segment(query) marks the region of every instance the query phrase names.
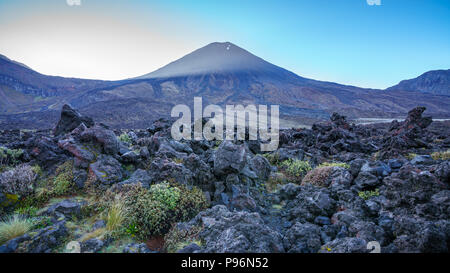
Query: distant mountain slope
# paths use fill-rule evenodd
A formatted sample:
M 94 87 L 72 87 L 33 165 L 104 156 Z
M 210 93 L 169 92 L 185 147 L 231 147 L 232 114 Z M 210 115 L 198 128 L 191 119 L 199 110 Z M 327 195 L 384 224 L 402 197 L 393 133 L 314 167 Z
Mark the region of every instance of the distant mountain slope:
M 33 70 L 27 66 L 12 60 L 0 54 L 0 113 L 18 113 L 28 111 L 44 110 L 53 105 L 57 108 L 63 99 L 72 95 L 80 94 L 84 91 L 91 90 L 95 88 L 110 86 L 112 82 L 96 80 L 90 80 L 43 75 Z
M 108 82 L 97 80 L 91 80 L 71 78 L 67 78 L 55 76 L 51 76 L 43 75 L 31 69 L 24 65 L 8 59 L 3 56 L 0 60 L 0 83 L 6 85 L 10 85 L 15 89 L 20 89 L 24 93 L 36 95 L 44 97 L 52 96 L 65 95 L 71 92 L 78 92 L 83 90 L 87 90 L 99 87 L 106 86 Z
M 51 126 L 50 120 L 54 118 L 55 110 L 59 111 L 63 103 L 68 103 L 100 121 L 115 127 L 144 127 L 156 118 L 169 116 L 171 107 L 180 103 L 192 106 L 194 97 L 202 96 L 204 105 L 215 104 L 224 106 L 228 104 L 274 104 L 279 105 L 282 118 L 302 124 L 328 118 L 331 113 L 337 111 L 347 115 L 351 118 L 366 117 L 396 117 L 404 115 L 412 108 L 419 105 L 426 106 L 428 114 L 440 117 L 450 117 L 450 97 L 412 91 L 367 89 L 304 78 L 266 61 L 231 43 L 211 43 L 156 71 L 134 79 L 111 82 L 76 79 L 70 79 L 42 75 L 22 65 L 6 59 L 0 59 L 0 116 L 0 128 L 14 128 L 22 124 L 27 126 L 46 127 Z
M 393 90 L 412 91 L 429 93 L 433 94 L 450 96 L 450 69 L 446 70 L 436 70 L 427 72 L 416 78 L 402 81 L 399 84 L 389 88 L 386 90 Z

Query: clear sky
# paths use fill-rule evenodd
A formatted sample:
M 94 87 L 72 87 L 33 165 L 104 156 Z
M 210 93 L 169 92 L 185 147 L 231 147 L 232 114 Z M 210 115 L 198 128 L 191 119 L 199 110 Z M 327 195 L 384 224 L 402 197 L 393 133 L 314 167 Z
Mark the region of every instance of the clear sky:
M 429 70 L 450 68 L 450 0 L 380 0 L 382 5 L 368 5 L 367 0 L 162 0 L 81 0 L 81 5 L 71 5 L 79 0 L 0 0 L 0 53 L 25 64 L 44 74 L 89 78 L 117 80 L 146 74 L 200 47 L 212 42 L 233 42 L 272 63 L 285 68 L 305 77 L 365 87 L 384 88 L 395 84 L 402 79 L 413 78 Z

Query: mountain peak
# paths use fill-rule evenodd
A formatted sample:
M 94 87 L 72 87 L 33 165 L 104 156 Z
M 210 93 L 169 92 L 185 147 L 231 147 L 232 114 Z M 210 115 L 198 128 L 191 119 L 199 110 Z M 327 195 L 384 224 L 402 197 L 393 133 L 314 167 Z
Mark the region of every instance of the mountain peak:
M 226 72 L 249 71 L 264 71 L 273 70 L 275 66 L 254 55 L 246 50 L 230 42 L 215 42 L 207 45 L 153 72 L 140 77 L 138 78 L 161 78 L 183 76 L 211 73 Z
M 239 53 L 244 54 L 248 54 L 252 55 L 252 54 L 240 47 L 230 42 L 213 42 L 197 50 L 199 54 L 200 53 L 204 53 L 203 54 L 207 52 L 213 51 L 217 53 L 226 53 L 237 54 Z

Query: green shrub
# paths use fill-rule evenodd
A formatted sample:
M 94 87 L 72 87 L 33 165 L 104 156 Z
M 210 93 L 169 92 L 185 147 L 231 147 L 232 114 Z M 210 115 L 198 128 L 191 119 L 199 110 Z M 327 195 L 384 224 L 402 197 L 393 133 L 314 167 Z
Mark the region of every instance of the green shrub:
M 130 223 L 126 229 L 125 232 L 131 236 L 131 237 L 135 237 L 138 231 L 138 229 L 136 225 L 132 223 Z
M 358 193 L 358 196 L 363 199 L 366 200 L 367 200 L 373 197 L 378 196 L 379 196 L 379 189 L 377 189 L 373 191 L 362 191 Z
M 128 188 L 124 198 L 124 206 L 126 209 L 126 226 L 134 225 L 137 230 L 136 236 L 140 239 L 146 240 L 151 234 L 161 234 L 168 226 L 168 220 L 170 211 L 159 202 L 152 198 L 152 196 L 149 191 L 139 185 L 133 185 L 129 187 L 123 187 Z
M 410 153 L 406 156 L 408 160 L 410 160 L 414 159 L 417 155 L 416 153 Z
M 450 150 L 446 150 L 448 151 L 439 152 L 435 152 L 431 154 L 431 157 L 435 160 L 450 160 Z
M 53 224 L 52 219 L 50 216 L 43 216 L 45 217 L 34 218 L 33 221 L 33 229 L 41 229 L 52 225 Z
M 45 187 L 37 187 L 33 195 L 31 195 L 24 199 L 21 204 L 23 206 L 39 206 L 43 204 L 48 201 L 51 197 L 51 190 Z
M 53 192 L 52 190 L 53 195 L 58 196 L 62 196 L 71 193 L 73 186 L 73 163 L 72 161 L 68 161 L 58 167 L 55 172 L 56 176 L 53 180 Z
M 31 217 L 35 217 L 39 209 L 37 207 L 31 206 L 23 206 L 15 210 L 15 213 L 21 215 L 26 215 Z
M 279 163 L 279 154 L 276 152 L 272 153 L 266 153 L 262 155 L 273 165 L 279 165 L 280 161 Z
M 207 207 L 207 203 L 202 191 L 197 188 L 189 189 L 183 186 L 173 186 L 166 183 L 161 183 L 153 186 L 148 190 L 139 185 L 129 185 L 124 187 L 124 206 L 126 209 L 126 216 L 125 227 L 131 225 L 135 227 L 136 236 L 140 239 L 147 239 L 151 236 L 156 235 L 161 235 L 168 231 L 172 224 L 179 221 L 185 221 L 196 215 L 198 212 Z
M 19 159 L 23 154 L 23 150 L 21 149 L 9 149 L 4 147 L 0 147 L 0 165 L 9 165 L 9 164 L 13 165 L 17 165 L 19 163 Z
M 170 210 L 174 210 L 175 209 L 180 198 L 180 189 L 175 187 L 171 187 L 168 183 L 163 182 L 163 183 L 152 185 L 149 191 L 155 201 L 157 201 Z
M 312 169 L 308 161 L 304 161 L 289 159 L 287 160 L 282 162 L 281 167 L 285 170 L 286 174 L 298 181 L 300 180 L 301 182 L 301 178 L 309 171 L 312 170 Z
M 7 155 L 6 151 L 8 149 L 4 147 L 0 147 L 0 165 L 6 165 Z
M 318 168 L 327 167 L 340 167 L 348 169 L 350 168 L 350 165 L 346 163 L 340 162 L 323 162 L 325 163 L 321 163 L 318 167 Z
M 127 133 L 122 133 L 118 138 L 118 140 L 128 144 L 131 144 L 132 140 L 131 139 Z
M 29 231 L 30 231 L 33 226 L 32 221 L 22 216 L 18 215 L 14 215 L 4 219 L 0 224 L 0 246 L 10 240 L 23 235 Z
M 44 173 L 43 172 L 40 166 L 36 164 L 37 165 L 32 166 L 32 169 L 35 174 L 40 177 L 42 177 Z
M 201 211 L 208 207 L 208 203 L 202 190 L 196 187 L 189 189 L 184 186 L 179 186 L 180 192 L 180 196 L 177 207 L 175 209 L 175 222 L 182 221 L 186 221 L 194 217 Z
M 71 194 L 75 192 L 74 188 L 73 177 L 73 161 L 70 160 L 57 167 L 55 174 L 51 176 L 44 179 L 41 176 L 41 179 L 37 181 L 35 190 L 32 195 L 26 197 L 26 199 L 22 200 L 22 206 L 38 206 L 45 203 L 54 197 L 63 196 Z M 40 172 L 40 167 L 33 166 L 33 168 L 36 172 Z

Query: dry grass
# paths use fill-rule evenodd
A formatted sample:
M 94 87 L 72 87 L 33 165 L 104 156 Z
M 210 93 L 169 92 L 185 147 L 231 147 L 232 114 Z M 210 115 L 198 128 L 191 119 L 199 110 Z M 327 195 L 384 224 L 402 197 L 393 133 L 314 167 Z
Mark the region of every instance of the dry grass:
M 311 184 L 316 186 L 325 187 L 327 186 L 326 181 L 331 173 L 333 167 L 329 166 L 327 167 L 315 168 L 315 169 L 307 173 L 307 174 L 303 179 L 301 185 Z
M 325 163 L 321 163 L 318 167 L 318 168 L 327 167 L 340 167 L 348 169 L 350 168 L 350 165 L 346 163 L 340 162 L 323 162 Z
M 96 238 L 103 238 L 107 231 L 106 232 L 106 228 L 100 228 L 88 233 L 84 234 L 80 240 L 82 242 L 84 242 L 91 239 Z

